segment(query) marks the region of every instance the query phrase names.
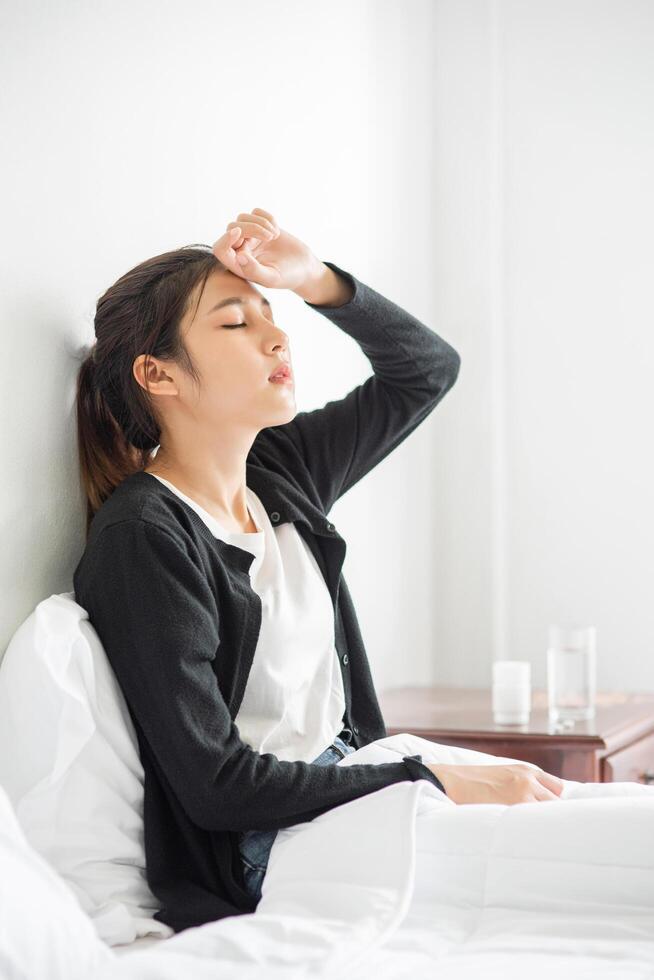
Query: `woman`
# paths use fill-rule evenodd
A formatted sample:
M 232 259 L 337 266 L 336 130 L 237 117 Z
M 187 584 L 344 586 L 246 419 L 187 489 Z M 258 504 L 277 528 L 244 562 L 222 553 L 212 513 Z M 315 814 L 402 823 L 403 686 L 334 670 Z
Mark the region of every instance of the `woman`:
M 136 731 L 145 776 L 144 819 L 148 883 L 162 906 L 156 917 L 176 930 L 255 909 L 276 831 L 401 780 L 427 779 L 459 803 L 558 799 L 562 783 L 547 773 L 520 766 L 426 766 L 419 755 L 380 765 L 333 766 L 347 753 L 386 735 L 352 601 L 341 573 L 346 544 L 327 517 L 333 503 L 400 444 L 425 419 L 456 381 L 460 360 L 457 351 L 410 314 L 331 262 L 321 262 L 304 243 L 279 227 L 271 214 L 259 208 L 238 215 L 214 245 L 183 248 L 151 258 L 123 275 L 98 301 L 95 323 L 96 344 L 80 369 L 77 396 L 78 437 L 82 478 L 88 503 L 86 548 L 73 576 L 76 599 L 88 612 L 122 688 Z M 296 412 L 288 338 L 254 284 L 291 290 L 353 338 L 371 360 L 375 374 L 344 397 L 311 412 Z M 336 371 L 332 355 L 324 351 L 325 371 Z M 284 369 L 287 381 L 272 380 Z

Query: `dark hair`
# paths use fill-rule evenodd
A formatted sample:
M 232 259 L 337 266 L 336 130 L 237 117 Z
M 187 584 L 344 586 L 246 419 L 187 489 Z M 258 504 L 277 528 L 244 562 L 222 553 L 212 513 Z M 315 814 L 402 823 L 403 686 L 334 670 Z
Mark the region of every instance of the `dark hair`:
M 194 316 L 208 275 L 226 269 L 207 245 L 190 245 L 147 259 L 120 277 L 98 300 L 94 320 L 96 341 L 81 364 L 77 377 L 76 410 L 80 474 L 87 505 L 86 520 L 87 536 L 93 516 L 118 485 L 129 475 L 144 468 L 150 462 L 152 450 L 159 445 L 160 429 L 151 396 L 134 377 L 132 368 L 137 355 L 144 354 L 175 361 L 199 384 L 199 374 L 181 338 L 180 324 L 189 307 L 194 289 L 200 284 Z

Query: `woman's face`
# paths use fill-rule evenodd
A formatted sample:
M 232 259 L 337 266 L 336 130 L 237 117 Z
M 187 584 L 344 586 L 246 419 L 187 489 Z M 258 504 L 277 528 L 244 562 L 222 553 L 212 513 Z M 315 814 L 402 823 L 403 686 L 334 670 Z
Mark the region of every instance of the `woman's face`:
M 223 431 L 241 430 L 238 435 L 253 439 L 261 429 L 291 421 L 296 413 L 294 380 L 283 384 L 270 382 L 269 378 L 284 362 L 292 370 L 289 340 L 284 331 L 275 324 L 271 305 L 250 282 L 223 269 L 208 276 L 196 313 L 197 293 L 191 298 L 190 307 L 181 324 L 183 341 L 201 376 L 199 388 L 191 377 L 177 368 L 172 375 L 178 395 L 173 414 L 182 411 L 185 421 L 223 427 Z M 170 407 L 159 402 L 163 411 Z

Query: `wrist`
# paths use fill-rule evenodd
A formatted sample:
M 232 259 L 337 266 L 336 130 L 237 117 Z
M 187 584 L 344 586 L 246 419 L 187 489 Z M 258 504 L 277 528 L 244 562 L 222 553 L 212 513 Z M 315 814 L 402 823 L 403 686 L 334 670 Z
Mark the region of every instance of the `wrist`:
M 346 281 L 323 262 L 316 258 L 312 265 L 311 270 L 302 284 L 292 290 L 305 301 L 313 305 L 335 307 L 344 305 L 353 297 L 354 291 Z

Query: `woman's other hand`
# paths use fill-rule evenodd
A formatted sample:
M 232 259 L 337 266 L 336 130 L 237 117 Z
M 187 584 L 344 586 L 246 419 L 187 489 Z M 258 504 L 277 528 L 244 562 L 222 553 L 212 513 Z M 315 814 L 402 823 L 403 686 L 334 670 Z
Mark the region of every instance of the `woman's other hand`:
M 564 786 L 563 780 L 541 769 L 520 763 L 504 765 L 464 765 L 432 763 L 427 765 L 442 783 L 448 797 L 458 804 L 483 803 L 496 803 L 508 805 L 527 802 L 559 800 Z
M 260 208 L 255 208 L 251 213 L 239 213 L 237 220 L 229 223 L 226 231 L 214 244 L 212 249 L 217 258 L 235 275 L 266 287 L 296 289 L 313 280 L 323 265 L 305 243 L 279 227 L 272 214 Z

